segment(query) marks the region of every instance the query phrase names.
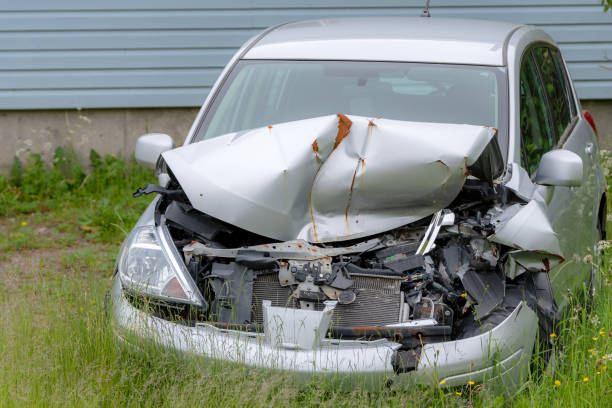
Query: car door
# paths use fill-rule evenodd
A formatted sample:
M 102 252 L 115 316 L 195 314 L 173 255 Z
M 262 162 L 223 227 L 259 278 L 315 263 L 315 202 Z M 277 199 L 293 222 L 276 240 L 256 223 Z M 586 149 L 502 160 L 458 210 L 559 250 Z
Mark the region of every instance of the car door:
M 548 215 L 558 236 L 566 261 L 549 271 L 550 279 L 556 301 L 562 310 L 568 302 L 568 290 L 582 284 L 590 275 L 590 266 L 585 264 L 585 256 L 591 251 L 593 239 L 592 232 L 594 188 L 594 177 L 592 152 L 595 144 L 579 126 L 578 109 L 574 101 L 569 80 L 559 51 L 548 44 L 540 43 L 534 45 L 524 54 L 521 66 L 521 110 L 521 164 L 534 178 L 541 156 L 551 149 L 566 149 L 578 154 L 583 161 L 584 169 L 583 183 L 580 187 L 540 186 L 540 194 L 546 198 Z

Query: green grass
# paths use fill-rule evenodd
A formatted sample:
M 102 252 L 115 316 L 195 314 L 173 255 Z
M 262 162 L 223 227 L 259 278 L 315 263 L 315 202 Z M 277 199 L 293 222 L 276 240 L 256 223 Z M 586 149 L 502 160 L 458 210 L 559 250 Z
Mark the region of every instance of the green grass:
M 145 355 L 120 353 L 103 313 L 104 296 L 111 284 L 110 276 L 118 246 L 151 198 L 131 199 L 131 191 L 153 180 L 152 173 L 110 156 L 102 158 L 92 153 L 92 172 L 88 177 L 72 154 L 61 150 L 54 166 L 48 167 L 34 156 L 29 164 L 15 165 L 11 175 L 0 180 L 0 407 L 43 406 L 317 406 L 343 407 L 366 406 L 442 406 L 595 407 L 612 406 L 612 363 L 607 367 L 612 357 L 612 277 L 608 265 L 612 265 L 612 250 L 606 250 L 604 266 L 600 269 L 602 289 L 590 308 L 575 302 L 573 309 L 558 329 L 555 354 L 556 364 L 547 370 L 540 380 L 527 379 L 518 393 L 512 396 L 497 394 L 491 389 L 478 385 L 460 389 L 442 390 L 435 388 L 393 385 L 378 388 L 342 387 L 317 379 L 307 383 L 297 383 L 291 378 L 278 373 L 263 372 L 221 362 L 202 361 L 151 348 Z M 64 159 L 70 164 L 58 165 Z

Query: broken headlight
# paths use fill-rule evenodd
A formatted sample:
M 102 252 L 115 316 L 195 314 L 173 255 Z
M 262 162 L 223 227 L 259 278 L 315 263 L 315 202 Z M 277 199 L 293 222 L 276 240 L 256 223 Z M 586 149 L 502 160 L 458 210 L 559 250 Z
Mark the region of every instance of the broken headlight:
M 118 263 L 118 271 L 122 285 L 126 290 L 153 298 L 191 304 L 202 307 L 205 303 L 190 275 L 181 269 L 182 265 L 171 252 L 175 249 L 168 235 L 162 229 L 151 226 L 142 226 L 134 229 L 124 244 L 120 252 Z

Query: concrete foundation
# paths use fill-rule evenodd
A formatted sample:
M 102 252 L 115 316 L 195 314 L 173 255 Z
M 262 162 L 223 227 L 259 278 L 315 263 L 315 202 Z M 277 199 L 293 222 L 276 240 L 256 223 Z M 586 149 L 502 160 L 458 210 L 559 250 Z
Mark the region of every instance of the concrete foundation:
M 608 150 L 612 150 L 612 99 L 606 100 L 581 100 L 582 108 L 589 111 L 593 117 L 598 131 L 600 143 L 600 148 Z
M 8 111 L 0 112 L 0 173 L 6 173 L 16 156 L 25 161 L 30 153 L 41 153 L 45 159 L 51 158 L 56 146 L 70 146 L 84 158 L 88 157 L 91 148 L 102 154 L 113 154 L 125 158 L 131 158 L 136 140 L 140 136 L 148 132 L 166 133 L 172 137 L 177 145 L 182 144 L 198 112 L 198 108 L 165 108 L 161 109 L 104 109 L 76 110 L 20 111 Z
M 48 160 L 57 146 L 70 146 L 84 158 L 88 157 L 89 151 L 93 149 L 102 154 L 113 154 L 126 158 L 131 158 L 136 140 L 140 135 L 150 132 L 165 133 L 170 135 L 177 145 L 182 145 L 199 108 L 162 108 L 158 109 L 104 109 L 29 111 L 8 111 L 0 112 L 0 173 L 7 173 L 15 156 L 25 161 L 31 152 L 41 154 Z M 612 99 L 583 101 L 582 106 L 590 111 L 598 128 L 602 148 L 612 150 Z

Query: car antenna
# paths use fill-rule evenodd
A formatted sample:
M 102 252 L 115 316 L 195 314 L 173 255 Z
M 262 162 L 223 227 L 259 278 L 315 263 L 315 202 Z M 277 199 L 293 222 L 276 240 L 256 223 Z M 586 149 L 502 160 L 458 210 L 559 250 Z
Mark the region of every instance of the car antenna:
M 421 17 L 431 17 L 430 10 L 429 12 L 430 6 L 430 0 L 426 0 L 426 2 L 425 9 L 421 15 Z

